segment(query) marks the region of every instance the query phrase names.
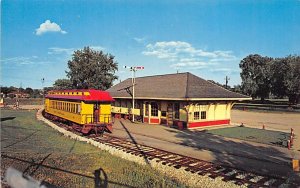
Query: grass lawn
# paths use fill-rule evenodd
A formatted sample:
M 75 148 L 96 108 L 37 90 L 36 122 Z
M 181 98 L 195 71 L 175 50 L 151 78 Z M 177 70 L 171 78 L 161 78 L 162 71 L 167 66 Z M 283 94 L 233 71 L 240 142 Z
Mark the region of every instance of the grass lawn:
M 261 143 L 286 147 L 286 143 L 289 138 L 290 134 L 288 133 L 276 131 L 260 129 L 255 128 L 243 127 L 233 127 L 231 128 L 223 128 L 211 130 L 207 130 L 207 133 L 209 133 L 226 137 L 234 138 L 256 142 Z
M 3 176 L 6 169 L 11 166 L 38 180 L 43 181 L 52 185 L 60 187 L 153 187 L 186 187 L 175 180 L 169 178 L 148 166 L 144 166 L 113 156 L 107 152 L 101 150 L 88 144 L 79 142 L 65 137 L 35 118 L 36 111 L 14 110 L 1 110 L 1 176 Z

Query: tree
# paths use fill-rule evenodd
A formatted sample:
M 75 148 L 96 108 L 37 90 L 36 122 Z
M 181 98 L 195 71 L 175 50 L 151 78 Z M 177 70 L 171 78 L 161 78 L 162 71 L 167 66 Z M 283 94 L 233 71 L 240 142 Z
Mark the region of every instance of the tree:
M 72 89 L 73 87 L 72 82 L 68 79 L 57 79 L 53 85 L 53 87 L 55 90 L 68 89 Z
M 39 98 L 43 97 L 42 94 L 42 90 L 37 89 L 33 89 L 33 98 Z
M 33 93 L 33 89 L 28 87 L 25 89 L 25 93 L 26 93 L 30 95 L 34 94 Z
M 75 51 L 72 56 L 72 60 L 68 60 L 68 65 L 69 71 L 66 71 L 68 77 L 72 83 L 73 88 L 82 89 L 92 88 L 97 89 L 105 90 L 111 87 L 114 80 L 118 78 L 115 73 L 118 69 L 118 65 L 114 58 L 111 54 L 105 54 L 101 51 L 95 51 L 88 47 L 84 47 L 84 49 Z
M 300 56 L 293 56 L 289 55 L 291 56 L 286 57 L 287 65 L 287 71 L 284 78 L 284 85 L 286 88 L 286 94 L 289 98 L 289 102 L 294 104 L 299 103 L 300 91 Z
M 237 84 L 239 85 L 234 85 L 232 89 L 230 90 L 237 93 L 242 93 L 241 85 Z
M 270 90 L 271 88 L 271 93 L 277 97 L 282 98 L 287 95 L 287 88 L 285 84 L 285 78 L 289 70 L 289 64 L 288 66 L 287 58 L 277 58 L 273 60 L 271 67 L 271 85 Z
M 17 88 L 11 87 L 13 86 L 9 87 L 4 87 L 6 86 L 2 87 L 1 88 L 1 92 L 5 94 L 6 95 L 9 93 L 14 92 L 12 91 L 17 91 Z
M 244 93 L 249 95 L 253 98 L 260 97 L 263 102 L 265 98 L 269 96 L 270 90 L 270 67 L 272 60 L 272 58 L 267 57 L 263 57 L 257 54 L 253 55 L 252 54 L 241 60 L 241 61 L 239 65 L 242 70 L 241 74 L 242 82 L 241 86 Z

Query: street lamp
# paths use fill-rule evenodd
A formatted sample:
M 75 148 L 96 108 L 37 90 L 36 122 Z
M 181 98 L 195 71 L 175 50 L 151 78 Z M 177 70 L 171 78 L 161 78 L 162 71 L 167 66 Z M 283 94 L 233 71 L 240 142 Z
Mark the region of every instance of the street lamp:
M 135 82 L 135 72 L 138 70 L 142 70 L 145 68 L 142 66 L 137 66 L 133 67 L 125 66 L 123 67 L 126 68 L 130 70 L 131 72 L 132 70 L 132 110 L 131 108 L 132 114 L 132 122 L 134 122 L 134 117 L 135 119 L 134 115 L 135 99 L 135 88 L 134 90 Z

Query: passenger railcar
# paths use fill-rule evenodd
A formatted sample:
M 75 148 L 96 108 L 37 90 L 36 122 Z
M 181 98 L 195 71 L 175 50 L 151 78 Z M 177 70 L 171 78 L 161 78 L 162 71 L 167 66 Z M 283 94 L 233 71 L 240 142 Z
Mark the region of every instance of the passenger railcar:
M 49 91 L 45 98 L 45 116 L 51 119 L 63 121 L 71 125 L 77 130 L 85 134 L 87 134 L 93 131 L 97 134 L 98 133 L 108 132 L 112 132 L 111 104 L 114 100 L 107 91 L 94 90 L 90 89 L 88 90 L 61 90 Z

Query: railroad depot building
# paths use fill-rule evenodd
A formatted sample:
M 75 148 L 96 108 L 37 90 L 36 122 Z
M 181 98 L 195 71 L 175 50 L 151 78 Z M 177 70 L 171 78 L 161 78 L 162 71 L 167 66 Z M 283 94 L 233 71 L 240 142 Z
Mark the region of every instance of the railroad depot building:
M 187 72 L 188 73 L 181 73 L 160 75 L 135 78 L 135 108 L 132 110 L 132 79 L 130 78 L 114 86 L 107 90 L 115 100 L 112 105 L 112 114 L 116 117 L 127 117 L 134 112 L 135 116 L 136 116 L 145 123 L 154 124 L 161 124 L 171 126 L 185 127 L 190 129 L 205 126 L 228 124 L 230 123 L 231 115 L 231 108 L 235 102 L 245 100 L 250 100 L 250 97 L 240 94 L 232 92 L 203 79 Z

